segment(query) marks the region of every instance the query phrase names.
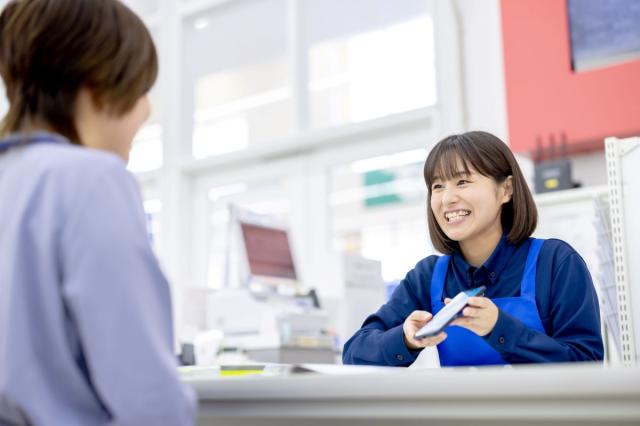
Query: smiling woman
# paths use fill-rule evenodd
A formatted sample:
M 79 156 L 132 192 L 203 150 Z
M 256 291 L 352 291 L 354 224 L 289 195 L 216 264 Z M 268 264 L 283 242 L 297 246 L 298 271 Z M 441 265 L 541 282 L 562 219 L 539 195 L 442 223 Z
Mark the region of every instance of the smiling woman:
M 424 166 L 424 176 L 428 191 L 428 215 L 429 231 L 435 248 L 442 253 L 451 254 L 460 249 L 467 253 L 468 260 L 480 264 L 487 259 L 500 239 L 504 230 L 508 230 L 508 241 L 514 244 L 519 244 L 529 237 L 535 229 L 537 221 L 537 210 L 523 175 L 513 155 L 505 143 L 493 135 L 483 132 L 470 132 L 463 135 L 455 135 L 444 139 L 431 152 Z M 467 213 L 465 217 L 449 220 L 444 216 L 461 209 Z
M 428 222 L 432 244 L 445 256 L 430 256 L 420 261 L 405 277 L 386 304 L 366 319 L 362 327 L 345 345 L 343 359 L 344 363 L 406 366 L 415 362 L 423 348 L 437 345 L 441 365 L 447 366 L 603 360 L 603 350 L 597 297 L 588 271 L 582 259 L 568 244 L 556 239 L 542 240 L 529 238 L 537 224 L 537 212 L 533 199 L 513 154 L 499 138 L 484 132 L 470 132 L 444 138 L 431 151 L 425 163 L 424 176 L 428 191 Z M 417 332 L 458 293 L 479 286 L 487 287 L 485 297 L 471 297 L 461 315 L 439 335 L 420 340 L 414 338 Z

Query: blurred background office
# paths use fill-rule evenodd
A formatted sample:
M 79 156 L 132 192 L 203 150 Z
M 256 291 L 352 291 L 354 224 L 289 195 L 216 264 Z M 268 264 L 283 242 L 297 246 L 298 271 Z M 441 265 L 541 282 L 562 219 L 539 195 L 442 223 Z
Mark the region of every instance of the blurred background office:
M 161 66 L 159 79 L 151 94 L 154 114 L 135 139 L 129 167 L 141 184 L 152 243 L 171 281 L 178 342 L 190 342 L 237 324 L 261 302 L 228 291 L 246 286 L 257 274 L 250 262 L 248 224 L 263 226 L 291 259 L 289 280 L 267 281 L 282 297 L 297 297 L 315 288 L 323 316 L 309 327 L 319 326 L 328 341 L 307 335 L 306 347 L 329 345 L 335 349 L 385 297 L 385 292 L 421 259 L 435 252 L 428 239 L 422 166 L 430 147 L 447 134 L 477 129 L 490 131 L 509 143 L 534 189 L 550 193 L 540 197 L 541 221 L 538 236 L 556 236 L 568 240 L 582 253 L 597 281 L 599 270 L 597 230 L 593 230 L 592 196 L 605 193 L 607 180 L 603 139 L 608 136 L 626 137 L 640 134 L 640 8 L 634 0 L 197 0 L 125 0 L 145 20 L 158 47 Z M 280 342 L 284 328 L 302 323 L 300 317 L 276 318 Z M 236 317 L 221 322 L 215 313 L 226 305 L 236 311 Z M 299 300 L 293 305 L 304 312 L 314 301 Z M 0 99 L 0 113 L 7 111 L 5 98 Z M 612 31 L 606 19 L 617 21 Z M 556 192 L 576 186 L 581 190 Z

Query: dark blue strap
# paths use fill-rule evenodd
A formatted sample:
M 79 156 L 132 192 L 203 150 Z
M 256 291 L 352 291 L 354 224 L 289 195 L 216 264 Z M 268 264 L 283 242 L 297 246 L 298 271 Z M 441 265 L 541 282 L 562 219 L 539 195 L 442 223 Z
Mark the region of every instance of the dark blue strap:
M 530 247 L 529 248 L 521 285 L 521 297 L 535 301 L 536 291 L 536 269 L 538 256 L 541 248 L 545 240 L 532 238 Z
M 434 267 L 431 282 L 431 287 L 430 291 L 431 295 L 431 307 L 432 313 L 437 311 L 442 303 L 442 299 L 445 281 L 446 281 L 446 275 L 451 256 L 447 255 L 439 257 Z

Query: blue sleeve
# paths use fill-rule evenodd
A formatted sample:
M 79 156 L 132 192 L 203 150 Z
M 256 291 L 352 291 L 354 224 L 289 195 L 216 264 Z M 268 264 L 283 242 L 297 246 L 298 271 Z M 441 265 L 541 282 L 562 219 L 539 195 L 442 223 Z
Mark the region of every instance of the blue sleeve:
M 418 264 L 401 282 L 393 293 L 389 301 L 380 308 L 376 313 L 369 316 L 365 321 L 363 325 L 346 343 L 343 350 L 343 364 L 350 364 L 396 366 L 407 366 L 414 362 L 421 351 L 409 350 L 404 341 L 403 322 L 415 310 L 429 310 L 424 308 L 431 305 L 428 295 L 430 279 L 426 280 L 425 276 L 430 276 L 430 272 L 426 273 L 425 259 Z
M 120 163 L 90 174 L 76 198 L 77 202 L 66 223 L 61 240 L 61 256 L 63 291 L 65 305 L 80 338 L 87 374 L 98 397 L 110 415 L 112 424 L 159 424 L 192 425 L 196 407 L 193 391 L 185 387 L 179 380 L 173 345 L 170 290 L 148 241 L 140 196 L 134 180 Z
M 589 361 L 602 360 L 604 355 L 601 333 L 598 299 L 588 270 L 583 259 L 574 251 L 560 262 L 553 272 L 550 293 L 550 319 L 547 334 L 527 328 L 521 321 L 502 311 L 499 312 L 498 320 L 494 329 L 486 338 L 489 344 L 500 353 L 508 363 L 523 363 Z

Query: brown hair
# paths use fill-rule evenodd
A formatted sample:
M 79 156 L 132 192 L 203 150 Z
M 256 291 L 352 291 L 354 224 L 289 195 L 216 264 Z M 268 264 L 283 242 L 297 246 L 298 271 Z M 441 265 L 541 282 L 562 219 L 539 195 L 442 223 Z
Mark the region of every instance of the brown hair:
M 448 136 L 436 144 L 429 154 L 424 167 L 424 176 L 428 192 L 427 213 L 429 232 L 433 246 L 441 253 L 450 254 L 459 250 L 458 242 L 449 239 L 439 226 L 431 208 L 432 183 L 436 176 L 445 179 L 452 179 L 461 172 L 470 173 L 470 168 L 487 177 L 493 178 L 498 185 L 512 175 L 513 194 L 511 200 L 503 205 L 501 215 L 502 229 L 508 232 L 507 238 L 510 243 L 518 244 L 529 238 L 537 226 L 537 210 L 531 193 L 513 154 L 504 142 L 490 133 L 479 131 L 473 131 L 457 135 Z M 461 164 L 464 170 L 458 170 Z
M 97 106 L 117 115 L 123 115 L 132 109 L 140 97 L 148 92 L 156 80 L 158 69 L 157 55 L 151 36 L 142 21 L 118 0 L 11 0 L 0 14 L 0 74 L 4 80 L 10 107 L 0 127 L 0 134 L 20 131 L 30 120 L 38 120 L 74 143 L 81 144 L 74 121 L 75 104 L 78 93 L 83 88 L 89 89 Z

